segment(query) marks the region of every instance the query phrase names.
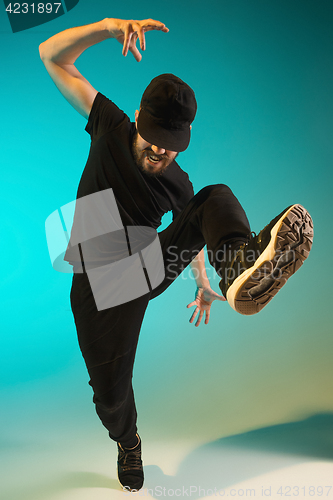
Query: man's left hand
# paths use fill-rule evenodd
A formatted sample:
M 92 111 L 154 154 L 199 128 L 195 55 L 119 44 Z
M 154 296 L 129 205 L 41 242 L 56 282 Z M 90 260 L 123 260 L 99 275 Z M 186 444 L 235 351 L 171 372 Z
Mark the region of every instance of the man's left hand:
M 213 301 L 216 300 L 223 301 L 227 300 L 222 296 L 213 291 L 210 287 L 204 288 L 198 287 L 196 293 L 195 300 L 186 306 L 189 308 L 195 306 L 196 307 L 189 321 L 193 323 L 197 315 L 199 315 L 194 326 L 198 327 L 205 312 L 205 319 L 204 323 L 208 325 L 210 314 L 210 309 Z

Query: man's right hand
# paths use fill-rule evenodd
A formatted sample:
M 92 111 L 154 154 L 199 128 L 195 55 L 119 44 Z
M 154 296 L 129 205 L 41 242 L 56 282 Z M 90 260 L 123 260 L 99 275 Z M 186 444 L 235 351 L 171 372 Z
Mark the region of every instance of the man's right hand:
M 153 30 L 159 30 L 167 33 L 169 30 L 162 22 L 151 19 L 139 20 L 124 20 L 111 18 L 107 20 L 107 26 L 111 37 L 117 39 L 123 46 L 123 55 L 126 56 L 129 50 L 138 62 L 143 58 L 136 45 L 137 40 L 139 37 L 140 47 L 143 52 L 146 49 L 145 32 Z

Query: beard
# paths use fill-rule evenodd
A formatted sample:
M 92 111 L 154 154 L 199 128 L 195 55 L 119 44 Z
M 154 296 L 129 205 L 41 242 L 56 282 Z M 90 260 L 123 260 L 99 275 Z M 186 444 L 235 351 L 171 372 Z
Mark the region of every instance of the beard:
M 163 174 L 167 168 L 178 155 L 178 153 L 174 158 L 170 158 L 167 154 L 157 155 L 159 154 L 154 153 L 150 146 L 146 148 L 142 149 L 138 146 L 138 131 L 136 131 L 133 138 L 132 147 L 132 153 L 136 164 L 141 171 L 147 175 L 153 177 L 157 177 Z M 158 168 L 153 165 L 149 163 L 147 159 L 150 155 L 162 162 Z

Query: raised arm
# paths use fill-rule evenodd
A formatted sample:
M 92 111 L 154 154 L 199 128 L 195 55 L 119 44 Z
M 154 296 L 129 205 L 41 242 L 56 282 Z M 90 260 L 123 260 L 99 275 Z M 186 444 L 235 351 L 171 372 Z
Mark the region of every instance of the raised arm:
M 39 48 L 40 56 L 49 74 L 59 90 L 67 100 L 79 113 L 88 118 L 93 102 L 97 92 L 94 88 L 82 75 L 77 69 L 74 64 L 77 58 L 89 47 L 109 38 L 116 38 L 123 46 L 122 52 L 125 57 L 129 50 L 138 62 L 143 58 L 136 45 L 137 39 L 139 38 L 141 50 L 145 50 L 145 32 L 153 30 L 169 31 L 163 23 L 149 19 L 138 21 L 107 18 L 96 23 L 85 26 L 68 29 L 55 35 L 41 44 Z

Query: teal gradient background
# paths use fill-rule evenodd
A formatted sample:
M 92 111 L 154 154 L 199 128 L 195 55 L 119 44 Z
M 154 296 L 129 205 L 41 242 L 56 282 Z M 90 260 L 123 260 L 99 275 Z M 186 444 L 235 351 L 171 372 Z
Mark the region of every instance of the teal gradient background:
M 66 464 L 89 451 L 98 462 L 98 450 L 110 447 L 107 435 L 94 413 L 88 379 L 78 347 L 69 301 L 71 276 L 57 273 L 51 268 L 44 232 L 45 218 L 57 208 L 73 200 L 89 149 L 89 135 L 84 131 L 85 120 L 71 108 L 54 86 L 38 56 L 38 44 L 61 30 L 111 17 L 142 19 L 148 17 L 163 21 L 171 32 L 146 34 L 147 49 L 140 64 L 130 55 L 123 59 L 120 44 L 111 39 L 87 50 L 77 61 L 77 67 L 96 89 L 113 99 L 132 119 L 146 85 L 157 74 L 171 72 L 188 82 L 196 92 L 198 109 L 189 149 L 178 157 L 181 167 L 189 173 L 196 192 L 207 184 L 222 183 L 229 185 L 244 206 L 253 230 L 258 231 L 289 204 L 301 203 L 311 212 L 315 226 L 315 239 L 310 258 L 269 306 L 255 317 L 240 317 L 225 303 L 213 303 L 210 325 L 197 328 L 189 324 L 190 311 L 185 306 L 194 299 L 195 284 L 188 270 L 161 296 L 150 303 L 139 341 L 134 378 L 140 432 L 147 440 L 172 439 L 200 443 L 270 425 L 299 420 L 318 413 L 333 413 L 333 363 L 331 267 L 332 236 L 333 78 L 332 1 L 326 0 L 206 0 L 118 2 L 81 0 L 74 9 L 62 17 L 37 28 L 13 34 L 4 11 L 0 15 L 1 77 L 1 202 L 2 224 L 1 267 L 1 430 L 0 453 L 6 463 L 0 474 L 8 487 L 6 499 L 23 498 L 20 487 L 32 488 L 37 467 L 42 477 L 50 477 L 49 486 L 30 498 L 43 499 L 56 490 L 55 463 L 51 457 L 56 449 Z M 219 292 L 218 281 L 211 268 L 208 272 L 213 288 Z M 25 471 L 18 486 L 14 470 L 17 465 Z

